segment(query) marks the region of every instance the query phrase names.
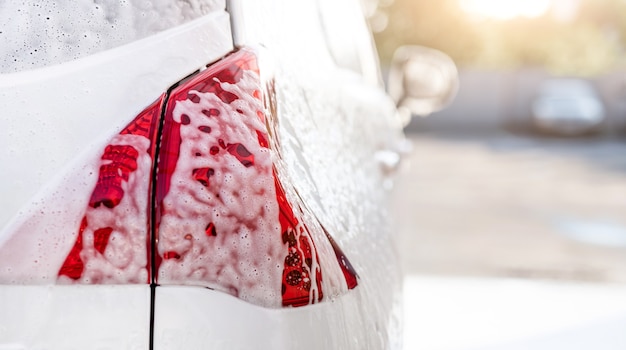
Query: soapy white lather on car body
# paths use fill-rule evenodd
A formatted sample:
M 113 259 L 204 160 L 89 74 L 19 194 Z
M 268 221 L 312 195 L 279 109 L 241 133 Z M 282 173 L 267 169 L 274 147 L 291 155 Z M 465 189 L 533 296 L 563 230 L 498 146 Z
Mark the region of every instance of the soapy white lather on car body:
M 156 0 L 144 1 L 140 0 L 62 1 L 54 0 L 20 1 L 0 1 L 0 48 L 0 73 L 12 73 L 70 61 L 136 41 L 201 17 L 224 7 L 224 0 L 202 0 L 186 1 Z
M 229 53 L 234 46 L 265 46 L 258 60 L 273 58 L 276 107 L 275 137 L 280 143 L 280 153 L 255 150 L 254 145 L 244 145 L 261 164 L 272 161 L 289 200 L 304 203 L 300 218 L 320 243 L 317 247 L 321 264 L 329 264 L 329 243 L 320 239 L 321 224 L 335 240 L 359 274 L 358 287 L 343 293 L 325 287 L 325 296 L 318 305 L 274 309 L 251 304 L 263 292 L 252 289 L 247 302 L 217 290 L 164 283 L 154 289 L 154 349 L 188 348 L 369 349 L 398 348 L 400 339 L 398 309 L 400 280 L 385 213 L 381 206 L 385 199 L 382 174 L 373 154 L 393 145 L 401 129 L 394 117 L 395 107 L 384 93 L 371 69 L 374 58 L 371 48 L 361 46 L 367 34 L 359 13 L 342 12 L 346 23 L 361 25 L 345 27 L 342 35 L 327 34 L 320 18 L 332 21 L 329 11 L 359 6 L 349 1 L 336 4 L 310 1 L 294 4 L 288 1 L 230 2 L 229 6 L 234 35 L 219 5 L 199 20 L 124 46 L 60 65 L 0 76 L 1 98 L 8 112 L 0 115 L 9 149 L 0 150 L 0 160 L 11 164 L 3 174 L 11 180 L 23 179 L 24 184 L 11 189 L 6 180 L 1 192 L 16 194 L 17 209 L 2 201 L 5 216 L 0 216 L 0 267 L 4 283 L 27 276 L 30 271 L 42 271 L 37 281 L 46 285 L 0 285 L 0 305 L 12 315 L 0 317 L 0 345 L 55 348 L 147 348 L 149 344 L 150 285 L 51 285 L 76 239 L 83 216 L 90 220 L 89 195 L 96 183 L 103 148 L 123 135 L 113 136 L 174 83 L 199 68 Z M 196 181 L 193 190 L 182 185 L 176 190 L 177 179 L 198 168 L 184 162 L 185 143 L 181 144 L 178 172 L 172 173 L 172 188 L 164 200 L 159 255 L 171 252 L 184 256 L 187 233 L 171 231 L 175 238 L 170 241 L 164 229 L 195 225 L 181 216 L 168 217 L 167 206 L 182 215 L 195 205 L 171 194 L 203 191 Z M 357 38 L 350 49 L 345 45 L 333 45 L 328 41 L 347 36 Z M 195 260 L 171 275 L 170 282 L 177 282 L 175 276 L 193 273 Z M 182 138 L 206 137 L 187 127 L 181 127 Z M 175 260 L 163 259 L 161 271 L 175 272 Z M 24 105 L 24 96 L 42 96 L 40 105 Z M 238 179 L 247 170 L 256 179 L 253 168 L 234 170 Z M 277 268 L 267 282 L 279 280 L 282 269 Z M 42 150 L 50 161 L 39 171 Z M 216 169 L 232 160 L 225 157 L 217 160 Z M 114 247 L 110 240 L 103 256 L 111 255 Z M 23 115 L 23 123 L 16 123 L 9 115 Z M 341 280 L 327 273 L 323 283 Z M 230 228 L 214 222 L 219 234 Z M 73 103 L 59 104 L 65 95 L 72 97 Z M 25 135 L 31 135 L 36 142 L 24 142 Z M 118 208 L 132 195 L 127 191 Z M 266 255 L 262 248 L 249 253 Z M 181 101 L 178 113 L 188 108 Z M 86 273 L 99 264 L 85 266 Z M 219 131 L 223 124 L 211 128 L 212 132 Z M 16 149 L 23 153 L 17 163 Z M 268 216 L 277 208 L 266 208 Z M 209 246 L 199 245 L 198 253 Z M 181 114 L 173 118 L 181 123 Z M 234 210 L 226 205 L 220 210 Z

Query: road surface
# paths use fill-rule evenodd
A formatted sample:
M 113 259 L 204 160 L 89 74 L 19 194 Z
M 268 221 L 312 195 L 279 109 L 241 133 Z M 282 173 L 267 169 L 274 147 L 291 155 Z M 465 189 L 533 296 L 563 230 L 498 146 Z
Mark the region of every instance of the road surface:
M 514 135 L 502 132 L 469 135 L 441 133 L 408 134 L 413 143 L 413 150 L 405 159 L 405 167 L 396 181 L 392 202 L 393 212 L 404 269 L 407 274 L 433 274 L 447 276 L 504 277 L 626 284 L 626 139 L 556 139 Z

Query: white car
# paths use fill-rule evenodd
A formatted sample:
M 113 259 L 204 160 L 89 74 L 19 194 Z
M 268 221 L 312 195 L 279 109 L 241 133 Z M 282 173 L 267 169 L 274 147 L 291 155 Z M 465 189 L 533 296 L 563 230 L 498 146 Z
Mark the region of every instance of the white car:
M 564 78 L 559 79 L 555 78 L 544 81 L 539 89 L 538 95 L 532 103 L 532 121 L 534 126 L 542 131 L 565 135 L 578 135 L 598 131 L 606 119 L 604 105 L 594 88 L 588 81 L 572 78 L 568 79 Z
M 380 154 L 395 153 L 403 138 L 396 105 L 382 88 L 376 55 L 358 1 L 263 1 L 188 0 L 184 1 L 82 1 L 48 0 L 29 3 L 11 0 L 0 3 L 0 106 L 0 349 L 397 349 L 401 347 L 401 277 L 384 204 L 388 169 Z

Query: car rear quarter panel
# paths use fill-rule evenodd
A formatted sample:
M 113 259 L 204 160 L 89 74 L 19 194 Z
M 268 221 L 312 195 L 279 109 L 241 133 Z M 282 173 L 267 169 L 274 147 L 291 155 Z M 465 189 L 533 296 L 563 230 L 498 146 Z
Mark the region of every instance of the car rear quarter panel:
M 312 1 L 293 3 L 288 1 L 244 2 L 232 1 L 233 29 L 236 35 L 236 44 L 263 45 L 274 60 L 278 115 L 278 131 L 283 149 L 284 167 L 298 194 L 342 248 L 360 276 L 359 286 L 348 294 L 358 294 L 359 308 L 349 312 L 335 314 L 344 323 L 345 339 L 337 348 L 372 349 L 389 346 L 393 348 L 399 331 L 400 317 L 399 311 L 400 279 L 397 257 L 393 248 L 391 227 L 385 209 L 386 191 L 383 187 L 384 176 L 375 158 L 376 152 L 392 148 L 401 137 L 400 124 L 396 118 L 395 107 L 380 86 L 362 74 L 339 66 L 330 53 L 319 16 L 323 15 L 318 4 Z M 369 34 L 350 26 L 344 26 L 356 39 Z

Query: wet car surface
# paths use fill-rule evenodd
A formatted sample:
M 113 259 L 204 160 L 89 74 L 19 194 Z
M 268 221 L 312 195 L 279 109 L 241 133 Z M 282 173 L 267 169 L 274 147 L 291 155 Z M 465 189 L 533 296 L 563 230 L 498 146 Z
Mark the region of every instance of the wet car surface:
M 356 2 L 329 3 L 312 1 L 297 5 L 280 1 L 257 3 L 206 1 L 195 7 L 184 1 L 179 9 L 158 3 L 147 9 L 132 1 L 123 6 L 83 4 L 78 8 L 95 15 L 93 22 L 84 23 L 80 13 L 65 13 L 51 1 L 41 9 L 47 33 L 69 31 L 65 24 L 77 20 L 73 39 L 50 42 L 35 59 L 26 58 L 0 76 L 0 95 L 6 107 L 0 117 L 3 127 L 3 194 L 0 241 L 0 301 L 12 317 L 0 319 L 2 345 L 29 348 L 243 348 L 399 348 L 401 280 L 388 217 L 383 205 L 388 192 L 382 184 L 389 179 L 376 156 L 378 152 L 393 152 L 403 137 L 394 104 L 381 85 L 369 34 Z M 154 20 L 154 13 L 176 21 L 155 25 L 154 32 L 126 31 L 144 17 Z M 130 37 L 107 39 L 111 26 Z M 29 40 L 40 28 L 36 22 L 22 35 Z M 26 41 L 34 50 L 36 41 Z

